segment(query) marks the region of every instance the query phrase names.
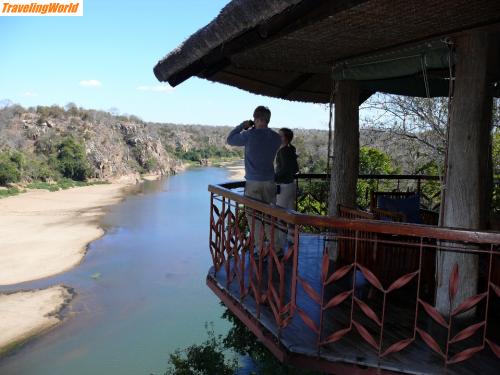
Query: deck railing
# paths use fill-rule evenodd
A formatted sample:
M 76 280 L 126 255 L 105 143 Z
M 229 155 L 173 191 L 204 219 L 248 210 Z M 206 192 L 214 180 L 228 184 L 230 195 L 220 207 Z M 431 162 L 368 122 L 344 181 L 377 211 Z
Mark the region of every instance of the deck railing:
M 500 325 L 497 318 L 500 311 L 500 233 L 462 230 L 368 220 L 339 218 L 298 213 L 250 199 L 241 194 L 244 181 L 208 186 L 211 194 L 210 223 L 210 248 L 214 266 L 208 278 L 209 284 L 224 301 L 240 310 L 240 318 L 248 319 L 248 325 L 278 357 L 291 363 L 322 371 L 351 371 L 341 366 L 355 364 L 390 371 L 434 373 L 443 369 L 458 374 L 470 371 L 486 373 L 497 369 L 500 353 Z M 466 260 L 466 270 L 459 266 L 459 258 Z M 436 259 L 449 259 L 440 263 Z

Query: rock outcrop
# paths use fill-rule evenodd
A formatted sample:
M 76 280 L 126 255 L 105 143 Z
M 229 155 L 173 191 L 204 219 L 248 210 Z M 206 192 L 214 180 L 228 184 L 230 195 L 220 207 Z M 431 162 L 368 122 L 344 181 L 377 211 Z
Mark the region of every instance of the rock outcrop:
M 37 112 L 27 111 L 16 115 L 0 117 L 0 151 L 7 149 L 13 149 L 37 156 L 43 157 L 54 151 L 61 139 L 71 136 L 81 141 L 85 148 L 88 159 L 93 172 L 93 177 L 103 179 L 111 179 L 130 174 L 138 173 L 157 174 L 169 174 L 175 171 L 179 167 L 178 163 L 166 150 L 159 136 L 154 128 L 145 123 L 122 118 L 97 111 L 86 111 L 77 115 L 72 115 L 64 111 L 58 116 L 45 116 Z M 96 116 L 89 116 L 88 112 L 92 113 Z

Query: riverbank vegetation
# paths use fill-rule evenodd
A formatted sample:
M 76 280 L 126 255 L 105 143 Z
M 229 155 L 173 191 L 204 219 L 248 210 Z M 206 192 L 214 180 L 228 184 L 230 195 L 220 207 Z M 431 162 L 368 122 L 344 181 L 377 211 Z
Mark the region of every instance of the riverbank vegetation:
M 0 152 L 0 186 L 5 187 L 0 190 L 0 197 L 16 195 L 28 189 L 45 189 L 51 191 L 99 183 L 105 183 L 105 181 L 90 181 L 91 169 L 82 142 L 73 137 L 69 136 L 45 146 L 37 145 L 43 147 L 43 151 L 31 154 L 27 152 L 12 150 Z

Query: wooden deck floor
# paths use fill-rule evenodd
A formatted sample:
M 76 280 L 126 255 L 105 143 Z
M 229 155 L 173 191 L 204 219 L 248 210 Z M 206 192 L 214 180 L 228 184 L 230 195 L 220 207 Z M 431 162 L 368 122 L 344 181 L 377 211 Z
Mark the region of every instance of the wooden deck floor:
M 255 301 L 250 294 L 241 300 L 239 285 L 235 280 L 228 285 L 225 270 L 220 270 L 216 275 L 212 267 L 207 278 L 222 291 L 232 297 L 237 307 L 260 323 L 264 330 L 273 335 L 290 354 L 317 358 L 336 363 L 354 364 L 368 368 L 378 368 L 388 371 L 415 374 L 440 374 L 461 375 L 494 374 L 500 373 L 500 362 L 488 348 L 466 361 L 444 368 L 442 358 L 434 352 L 417 336 L 414 342 L 402 351 L 380 359 L 376 350 L 372 347 L 353 329 L 339 341 L 323 347 L 318 352 L 317 345 L 318 337 L 303 321 L 296 313 L 287 327 L 279 332 L 273 315 L 269 307 L 262 304 L 260 318 L 257 320 L 257 307 Z M 415 310 L 414 298 L 408 298 L 403 291 L 386 308 L 386 324 L 383 341 L 385 349 L 393 343 L 412 336 Z M 320 268 L 324 245 L 323 237 L 315 235 L 301 235 L 300 244 L 298 275 L 304 279 L 320 294 L 321 288 Z M 324 336 L 343 328 L 349 324 L 351 304 L 347 303 L 330 310 L 323 317 Z M 298 285 L 297 294 L 297 306 L 304 311 L 319 325 L 320 317 L 320 306 L 309 297 L 302 287 Z M 372 293 L 367 283 L 366 290 L 360 290 L 359 298 L 365 300 L 373 307 L 380 303 L 376 294 Z M 370 330 L 376 331 L 374 323 L 361 312 L 354 309 L 354 318 Z M 430 320 L 419 320 L 418 326 L 432 333 L 435 338 L 439 336 L 438 327 Z M 344 289 L 340 283 L 325 291 L 325 299 L 329 295 L 336 295 Z M 291 266 L 287 270 L 287 280 L 291 279 Z M 475 346 L 469 340 L 466 347 Z M 496 317 L 500 316 L 496 308 Z

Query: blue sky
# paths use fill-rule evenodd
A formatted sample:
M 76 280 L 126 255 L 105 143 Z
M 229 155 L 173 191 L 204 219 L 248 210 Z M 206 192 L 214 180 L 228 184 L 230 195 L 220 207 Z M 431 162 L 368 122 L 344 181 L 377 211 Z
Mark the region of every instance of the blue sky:
M 74 103 L 85 108 L 106 109 L 115 107 L 122 113 L 134 114 L 148 121 L 187 123 L 199 123 L 213 125 L 234 125 L 250 117 L 254 107 L 261 104 L 269 106 L 273 114 L 271 126 L 282 126 L 326 129 L 328 116 L 324 106 L 291 102 L 254 95 L 232 87 L 211 83 L 194 77 L 173 89 L 159 85 L 152 71 L 157 61 L 199 28 L 209 22 L 228 1 L 222 0 L 84 0 L 84 17 L 0 17 L 0 99 L 9 99 L 24 106 Z

